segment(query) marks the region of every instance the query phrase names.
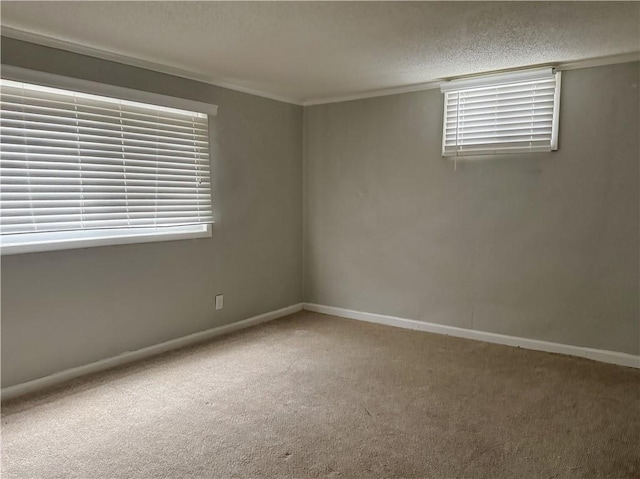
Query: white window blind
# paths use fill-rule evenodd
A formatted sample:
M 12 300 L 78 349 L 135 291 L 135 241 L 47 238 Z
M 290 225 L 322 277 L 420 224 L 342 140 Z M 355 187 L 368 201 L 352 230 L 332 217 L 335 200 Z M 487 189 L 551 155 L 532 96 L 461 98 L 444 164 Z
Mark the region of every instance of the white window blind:
M 550 68 L 546 68 L 513 73 L 447 82 L 440 87 L 445 94 L 443 132 L 443 156 L 456 156 L 557 150 L 559 98 L 560 90 L 560 73 Z
M 208 119 L 206 114 L 82 93 L 3 79 L 0 83 L 1 128 L 0 173 L 0 233 L 3 238 L 48 232 L 114 230 L 131 230 L 135 235 L 158 229 L 176 227 L 178 232 L 187 225 L 205 225 L 213 222 L 208 137 Z

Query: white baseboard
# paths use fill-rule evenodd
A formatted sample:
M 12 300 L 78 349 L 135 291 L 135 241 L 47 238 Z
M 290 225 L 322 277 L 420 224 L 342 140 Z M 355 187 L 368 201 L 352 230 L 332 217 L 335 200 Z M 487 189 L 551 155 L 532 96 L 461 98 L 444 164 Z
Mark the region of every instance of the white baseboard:
M 374 323 L 414 330 L 446 335 L 533 350 L 570 355 L 613 364 L 636 368 L 640 368 L 640 356 L 618 352 L 603 350 L 511 336 L 500 334 L 473 330 L 397 317 L 357 311 L 335 307 L 309 303 L 304 303 L 303 309 L 310 311 Z
M 3 401 L 43 389 L 89 374 L 101 371 L 166 352 L 203 341 L 285 316 L 303 310 L 303 305 L 299 303 L 277 310 L 269 312 L 223 326 L 216 327 L 134 351 L 124 353 L 114 357 L 108 358 L 84 365 L 65 370 L 51 375 L 1 389 L 0 395 Z

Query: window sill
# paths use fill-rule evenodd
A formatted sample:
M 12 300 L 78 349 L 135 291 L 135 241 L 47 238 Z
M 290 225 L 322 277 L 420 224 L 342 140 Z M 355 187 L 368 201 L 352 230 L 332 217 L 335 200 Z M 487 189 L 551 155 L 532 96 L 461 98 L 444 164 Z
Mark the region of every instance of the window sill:
M 93 247 L 180 240 L 212 237 L 212 230 L 211 225 L 195 225 L 192 226 L 167 227 L 147 230 L 135 231 L 123 229 L 84 231 L 48 233 L 38 233 L 15 235 L 10 235 L 0 238 L 0 254 L 7 255 Z

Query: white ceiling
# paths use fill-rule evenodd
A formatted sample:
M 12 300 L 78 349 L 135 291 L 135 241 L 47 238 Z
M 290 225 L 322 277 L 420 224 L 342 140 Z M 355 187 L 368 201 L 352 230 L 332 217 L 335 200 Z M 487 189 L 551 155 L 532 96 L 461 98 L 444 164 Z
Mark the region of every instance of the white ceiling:
M 634 2 L 309 2 L 21 2 L 2 1 L 2 26 L 71 43 L 59 45 L 73 49 L 76 44 L 173 68 L 179 74 L 297 102 L 353 95 L 368 91 L 428 82 L 444 78 L 532 65 L 574 61 L 640 51 L 640 3 Z M 4 29 L 3 34 L 20 37 L 14 30 Z

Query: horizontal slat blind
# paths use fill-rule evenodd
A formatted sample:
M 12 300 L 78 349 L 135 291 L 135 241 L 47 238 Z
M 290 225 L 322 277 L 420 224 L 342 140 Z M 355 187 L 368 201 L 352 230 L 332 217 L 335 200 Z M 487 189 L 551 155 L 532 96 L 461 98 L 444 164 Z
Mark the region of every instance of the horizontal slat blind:
M 11 81 L 2 79 L 0 83 L 0 129 L 2 141 L 0 155 L 0 233 L 4 235 L 43 232 L 124 228 L 152 228 L 212 223 L 211 184 L 208 145 L 208 118 L 206 114 Z
M 495 85 L 488 84 L 457 89 L 450 87 L 445 91 L 445 103 L 443 141 L 443 156 L 456 156 L 516 152 L 541 151 L 550 151 L 556 149 L 559 72 L 536 79 L 509 83 L 497 81 Z

